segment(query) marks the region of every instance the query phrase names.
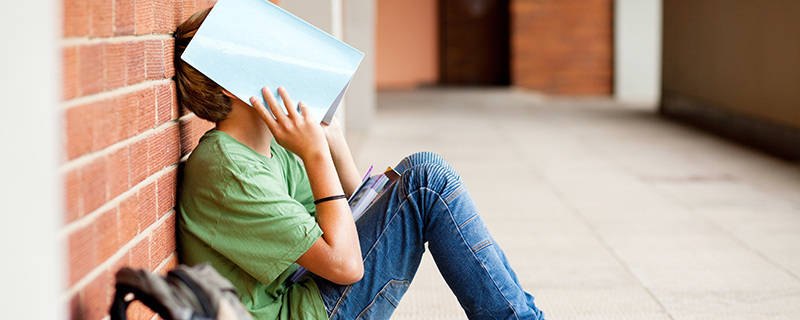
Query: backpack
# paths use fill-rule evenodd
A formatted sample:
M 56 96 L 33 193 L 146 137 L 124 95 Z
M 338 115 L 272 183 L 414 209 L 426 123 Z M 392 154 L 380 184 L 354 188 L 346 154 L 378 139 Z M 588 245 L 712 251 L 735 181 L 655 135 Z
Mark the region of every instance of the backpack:
M 121 268 L 116 274 L 116 290 L 110 311 L 110 320 L 127 320 L 126 311 L 131 302 L 138 300 L 157 313 L 165 320 L 252 320 L 251 316 L 239 299 L 230 281 L 223 277 L 208 263 L 203 263 L 192 267 L 181 265 L 164 276 L 157 275 L 145 270 L 135 270 L 125 267 Z

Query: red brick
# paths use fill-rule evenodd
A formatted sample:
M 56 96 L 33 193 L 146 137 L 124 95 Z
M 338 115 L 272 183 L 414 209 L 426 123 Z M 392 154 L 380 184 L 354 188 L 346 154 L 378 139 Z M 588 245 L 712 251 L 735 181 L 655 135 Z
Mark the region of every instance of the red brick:
M 92 151 L 102 150 L 111 145 L 122 140 L 122 127 L 117 104 L 117 100 L 113 98 L 97 102 L 93 104 L 95 118 L 90 121 L 94 128 L 93 133 L 93 142 Z
M 172 119 L 176 119 L 181 116 L 180 115 L 180 110 L 179 105 L 177 99 L 176 84 L 173 80 L 170 83 L 170 93 L 172 96 L 171 103 L 172 101 L 172 108 L 171 117 Z
M 180 157 L 183 157 L 194 149 L 203 133 L 214 127 L 214 123 L 193 116 L 180 122 L 180 128 L 181 138 L 180 146 L 181 148 Z
M 121 96 L 117 97 L 117 104 L 119 115 L 122 139 L 130 138 L 139 133 L 138 128 L 138 111 L 139 107 L 138 102 L 139 100 L 137 92 L 122 94 Z
M 74 284 L 86 275 L 94 268 L 96 259 L 96 252 L 97 248 L 92 225 L 88 225 L 78 229 L 69 234 L 69 254 L 69 275 L 70 285 Z
M 150 265 L 150 242 L 149 237 L 146 237 L 133 246 L 130 253 L 130 267 L 134 269 L 148 269 Z
M 151 87 L 138 92 L 139 97 L 138 104 L 138 115 L 137 119 L 138 125 L 138 131 L 141 132 L 152 128 L 156 126 L 156 98 L 155 89 Z
M 154 31 L 157 33 L 168 33 L 174 30 L 174 11 L 173 13 L 174 7 L 172 0 L 154 0 L 154 9 L 155 13 L 154 24 Z
M 197 4 L 197 2 L 193 1 L 182 1 L 182 9 L 181 15 L 180 22 L 181 23 L 187 19 L 193 14 L 198 11 L 199 11 Z M 177 3 L 181 3 L 180 1 L 175 2 Z
M 174 39 L 168 39 L 166 40 L 162 40 L 163 64 L 164 74 L 164 78 L 170 78 L 175 75 L 174 68 L 174 46 L 175 42 Z
M 74 46 L 70 47 L 63 48 L 62 58 L 63 64 L 63 99 L 68 100 L 77 97 L 79 93 L 79 57 L 78 48 Z
M 145 57 L 145 50 L 144 41 L 136 41 L 134 42 L 126 42 L 126 49 L 127 63 L 126 72 L 126 85 L 131 85 L 140 83 L 144 81 L 146 76 Z
M 175 199 L 177 184 L 177 167 L 174 167 L 157 179 L 156 189 L 158 202 L 157 203 L 159 218 L 173 210 L 175 205 Z
M 181 154 L 180 153 L 180 132 L 179 127 L 177 123 L 173 123 L 166 129 L 165 135 L 168 141 L 163 150 L 166 160 L 163 165 L 165 166 L 171 165 L 179 162 Z
M 131 35 L 135 33 L 135 0 L 115 0 L 114 17 L 114 22 L 115 26 L 114 31 L 114 35 Z
M 139 208 L 139 232 L 141 233 L 156 221 L 157 213 L 157 203 L 155 181 L 140 189 L 138 196 L 139 202 L 138 206 Z
M 128 314 L 128 319 L 137 320 L 149 320 L 153 318 L 156 314 L 149 308 L 139 301 L 135 301 L 131 303 L 128 309 L 127 316 Z
M 173 90 L 172 83 L 158 85 L 155 89 L 156 91 L 156 110 L 157 108 L 156 116 L 157 114 L 156 126 L 171 120 L 173 119 L 173 115 L 175 100 L 175 94 Z
M 112 288 L 113 291 L 113 287 L 116 283 L 116 273 L 124 267 L 130 267 L 130 263 L 131 249 L 129 249 L 121 255 L 122 256 L 113 263 L 109 270 L 109 274 Z M 120 242 L 121 246 L 127 244 L 124 242 Z
M 97 241 L 97 252 L 98 264 L 106 260 L 114 254 L 119 249 L 120 245 L 118 237 L 119 231 L 118 207 L 114 207 L 100 214 L 94 222 L 95 241 Z
M 183 22 L 184 20 L 183 16 L 184 12 L 185 2 L 187 1 L 180 0 L 176 0 L 172 2 L 173 8 L 172 13 L 173 13 L 171 26 L 169 30 L 175 30 L 179 24 Z
M 139 218 L 138 211 L 139 201 L 138 194 L 136 193 L 123 200 L 122 200 L 119 206 L 120 234 L 119 232 L 120 243 L 127 243 L 137 235 L 139 231 Z
M 178 162 L 180 154 L 180 137 L 177 123 L 174 123 L 147 137 L 148 141 L 148 155 L 149 153 L 148 175 L 151 175 L 174 163 Z
M 153 232 L 150 238 L 151 242 L 151 247 L 150 251 L 151 257 L 151 264 L 150 269 L 154 270 L 176 250 L 175 227 L 175 215 L 173 214 L 165 219 Z
M 108 43 L 104 46 L 105 70 L 105 90 L 112 90 L 124 86 L 126 82 L 126 69 L 128 64 L 126 51 L 127 43 Z
M 93 104 L 87 104 L 70 108 L 65 111 L 66 148 L 67 159 L 71 160 L 92 151 L 93 143 L 94 127 L 92 122 L 95 117 Z
M 165 260 L 161 262 L 159 267 L 155 270 L 155 272 L 162 275 L 166 275 L 169 271 L 174 269 L 178 266 L 178 262 L 177 255 L 173 254 L 170 254 Z
M 113 35 L 113 0 L 90 0 L 91 18 L 90 36 L 97 37 L 107 37 Z
M 107 201 L 106 194 L 106 185 L 107 177 L 106 162 L 105 158 L 98 158 L 81 168 L 80 182 L 81 188 L 81 195 L 83 202 L 83 209 L 85 213 L 90 213 L 99 207 Z
M 81 216 L 80 199 L 80 191 L 81 189 L 79 181 L 79 170 L 75 169 L 71 169 L 64 174 L 64 187 L 65 209 L 65 216 L 64 223 L 68 224 L 76 220 Z
M 79 47 L 79 95 L 87 95 L 97 93 L 102 91 L 104 86 L 103 44 L 93 44 Z
M 89 35 L 90 23 L 91 22 L 90 15 L 89 0 L 63 0 L 64 20 L 64 37 L 77 37 Z
M 147 40 L 145 43 L 145 53 L 146 73 L 145 80 L 157 80 L 165 78 L 164 57 L 164 46 L 161 40 Z
M 147 139 L 142 139 L 130 145 L 130 180 L 131 186 L 137 185 L 148 176 L 148 154 Z
M 163 144 L 164 144 L 163 139 L 163 129 L 155 133 L 151 134 L 147 137 L 148 155 L 148 162 L 147 166 L 148 170 L 148 176 L 151 176 L 162 169 L 164 164 L 164 156 L 162 148 Z
M 612 82 L 611 70 L 612 66 L 611 30 L 612 18 L 612 0 L 573 0 L 551 1 L 519 0 L 512 3 L 512 83 L 517 86 L 553 94 L 585 95 L 610 94 Z
M 111 301 L 113 285 L 108 271 L 105 271 L 93 280 L 81 291 L 82 297 L 82 303 L 86 311 L 85 316 L 85 320 L 99 320 L 108 315 Z
M 127 145 L 110 154 L 107 160 L 108 193 L 108 198 L 112 199 L 119 195 L 130 188 L 129 177 L 130 172 L 129 159 L 129 151 Z
M 136 0 L 136 11 L 135 15 L 136 19 L 136 34 L 140 35 L 153 33 L 155 26 L 155 0 Z

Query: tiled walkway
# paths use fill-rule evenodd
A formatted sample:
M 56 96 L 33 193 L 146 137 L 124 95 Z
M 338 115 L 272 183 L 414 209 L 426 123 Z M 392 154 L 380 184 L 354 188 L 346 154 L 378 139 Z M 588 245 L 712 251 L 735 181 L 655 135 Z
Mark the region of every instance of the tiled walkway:
M 380 93 L 377 118 L 370 134 L 351 140 L 360 167 L 393 165 L 405 155 L 422 149 L 441 153 L 461 174 L 496 240 L 504 248 L 524 287 L 536 297 L 537 305 L 552 319 L 800 319 L 800 165 L 788 163 L 641 110 L 621 106 L 608 99 L 556 99 L 505 89 L 433 89 L 416 91 Z M 464 315 L 427 253 L 417 276 L 392 319 L 465 319 Z

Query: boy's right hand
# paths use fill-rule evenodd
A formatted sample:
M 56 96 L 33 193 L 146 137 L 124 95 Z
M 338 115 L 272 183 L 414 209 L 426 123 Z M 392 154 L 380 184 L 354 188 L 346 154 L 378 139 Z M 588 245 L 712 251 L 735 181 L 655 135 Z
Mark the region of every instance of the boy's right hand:
M 252 104 L 268 127 L 279 144 L 305 161 L 310 157 L 329 154 L 329 149 L 324 132 L 322 128 L 303 102 L 299 102 L 300 112 L 294 109 L 294 104 L 285 88 L 279 86 L 278 90 L 288 114 L 284 113 L 277 100 L 268 88 L 264 86 L 262 93 L 268 105 L 269 110 L 262 104 L 261 100 L 254 97 L 250 99 Z

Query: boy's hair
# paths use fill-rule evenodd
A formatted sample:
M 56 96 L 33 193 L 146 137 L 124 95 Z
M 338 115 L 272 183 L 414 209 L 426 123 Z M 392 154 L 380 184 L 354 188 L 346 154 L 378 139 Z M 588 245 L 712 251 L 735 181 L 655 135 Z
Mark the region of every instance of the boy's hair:
M 231 111 L 231 102 L 229 97 L 223 94 L 223 88 L 180 58 L 186 48 L 212 8 L 208 8 L 195 13 L 179 26 L 174 33 L 175 41 L 174 63 L 175 67 L 175 79 L 179 104 L 191 111 L 201 118 L 213 122 L 217 122 L 225 119 Z

